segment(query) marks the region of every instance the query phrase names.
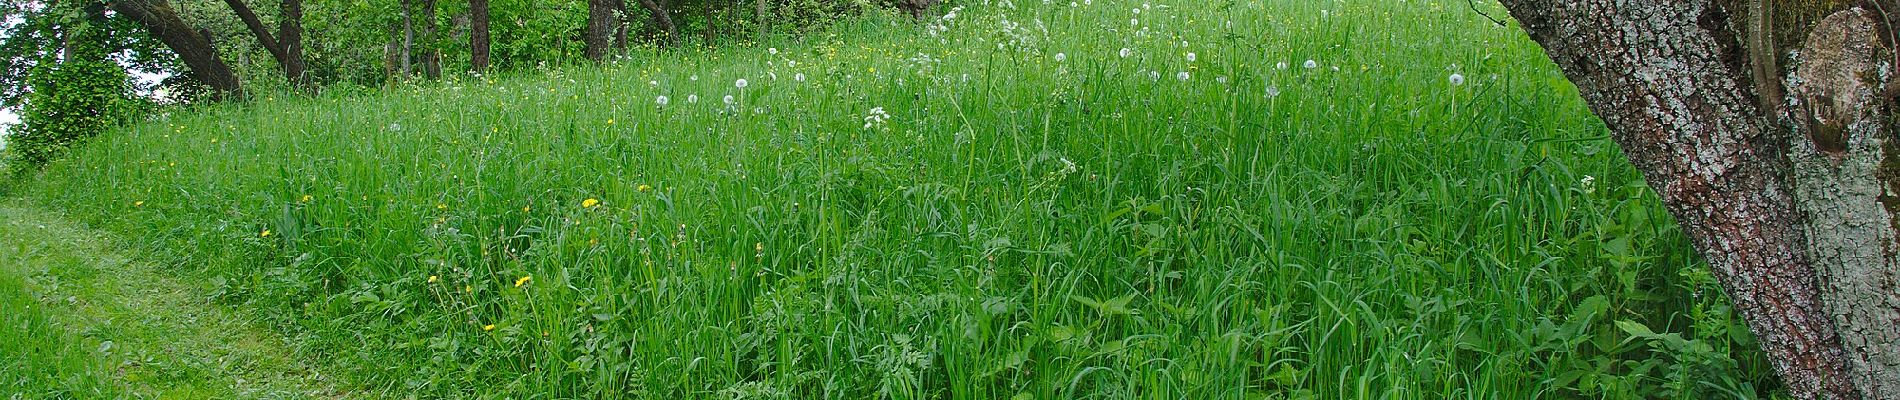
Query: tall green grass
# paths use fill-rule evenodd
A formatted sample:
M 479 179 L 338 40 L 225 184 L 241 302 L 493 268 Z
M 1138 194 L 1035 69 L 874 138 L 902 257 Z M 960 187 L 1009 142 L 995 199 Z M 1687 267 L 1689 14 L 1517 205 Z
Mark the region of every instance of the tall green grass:
M 51 167 L 27 194 L 136 238 L 180 260 L 180 274 L 212 280 L 225 300 L 255 304 L 344 366 L 359 385 L 435 397 L 600 398 L 1306 398 L 1755 397 L 1775 390 L 1773 377 L 1684 239 L 1560 74 L 1516 28 L 1493 25 L 1461 1 L 1065 2 L 965 2 L 955 15 L 922 25 L 889 16 L 842 21 L 832 34 L 742 48 L 641 53 L 611 66 L 543 70 L 516 76 L 462 78 L 423 87 L 180 111 L 115 133 Z

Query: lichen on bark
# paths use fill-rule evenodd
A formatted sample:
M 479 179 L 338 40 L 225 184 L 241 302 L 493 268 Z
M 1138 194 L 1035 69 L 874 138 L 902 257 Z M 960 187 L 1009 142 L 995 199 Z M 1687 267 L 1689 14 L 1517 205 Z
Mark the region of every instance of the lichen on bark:
M 1851 378 L 1867 398 L 1887 399 L 1900 397 L 1900 291 L 1895 291 L 1900 275 L 1900 253 L 1896 253 L 1895 194 L 1891 104 L 1882 93 L 1892 67 L 1888 44 L 1879 39 L 1879 15 L 1857 7 L 1834 13 L 1816 23 L 1800 49 L 1799 65 L 1790 76 L 1788 107 L 1781 116 L 1792 133 L 1788 138 L 1797 208 L 1801 211 L 1810 256 L 1816 265 L 1823 301 L 1840 335 L 1844 354 L 1851 367 Z

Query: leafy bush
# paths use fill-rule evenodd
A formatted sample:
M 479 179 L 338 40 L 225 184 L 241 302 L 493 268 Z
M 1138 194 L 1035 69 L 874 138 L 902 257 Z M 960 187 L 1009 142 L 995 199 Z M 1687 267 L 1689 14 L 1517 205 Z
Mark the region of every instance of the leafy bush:
M 48 52 L 27 78 L 31 89 L 23 106 L 22 125 L 9 137 L 4 157 L 9 169 L 16 173 L 34 168 L 60 156 L 69 148 L 108 129 L 123 116 L 132 103 L 127 97 L 127 77 L 123 69 L 107 57 L 107 29 L 103 22 L 102 5 L 78 6 L 62 3 L 64 8 L 56 10 L 70 28 L 65 34 L 70 37 L 63 52 Z

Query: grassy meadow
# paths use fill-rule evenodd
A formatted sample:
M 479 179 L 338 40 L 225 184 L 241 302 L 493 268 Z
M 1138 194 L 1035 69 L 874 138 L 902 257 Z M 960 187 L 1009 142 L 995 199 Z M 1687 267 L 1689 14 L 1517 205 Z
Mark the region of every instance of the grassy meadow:
M 1498 26 L 1463 1 L 999 1 L 970 1 L 924 24 L 891 15 L 841 21 L 823 34 L 713 49 L 642 51 L 610 65 L 570 67 L 311 97 L 262 95 L 252 103 L 177 110 L 100 138 L 16 189 L 16 194 L 128 239 L 229 304 L 246 306 L 362 391 L 427 398 L 992 399 L 1135 398 L 1755 398 L 1775 395 L 1775 378 L 1691 247 L 1560 73 L 1516 27 Z M 1475 9 L 1503 18 L 1501 7 L 1478 3 Z

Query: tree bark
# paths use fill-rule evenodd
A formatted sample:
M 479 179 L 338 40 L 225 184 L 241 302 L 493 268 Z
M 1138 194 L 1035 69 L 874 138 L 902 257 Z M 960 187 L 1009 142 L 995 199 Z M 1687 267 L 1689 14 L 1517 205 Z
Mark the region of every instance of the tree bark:
M 279 64 L 289 82 L 300 88 L 307 88 L 308 84 L 302 53 L 301 24 L 301 2 L 297 0 L 283 0 L 280 4 L 281 13 L 278 33 L 273 36 L 252 9 L 240 0 L 224 0 L 227 4 L 251 32 L 261 46 L 265 48 Z
M 1503 0 L 1504 5 L 1580 90 L 1587 103 L 1609 126 L 1616 142 L 1657 191 L 1749 325 L 1791 393 L 1802 399 L 1900 398 L 1900 293 L 1894 276 L 1900 268 L 1893 215 L 1900 204 L 1900 158 L 1893 158 L 1891 97 L 1872 95 L 1892 73 L 1893 63 L 1875 63 L 1891 52 L 1891 42 L 1882 41 L 1872 12 L 1826 0 L 1801 3 L 1766 0 L 1688 0 L 1657 2 L 1606 0 Z M 1804 56 L 1791 71 L 1779 66 L 1794 49 Z M 1784 81 L 1795 83 L 1785 99 L 1781 89 Z M 1818 20 L 1803 15 L 1832 15 Z
M 608 53 L 609 39 L 611 28 L 609 23 L 613 8 L 610 0 L 588 0 L 589 10 L 583 38 L 584 46 L 584 56 L 593 61 L 604 61 Z
M 288 59 L 283 48 L 269 31 L 258 16 L 241 0 L 223 0 L 228 6 L 253 35 L 259 43 L 263 47 L 282 65 L 286 64 Z
M 243 90 L 239 81 L 228 65 L 220 59 L 214 47 L 181 19 L 165 0 L 116 0 L 109 3 L 112 9 L 116 12 L 127 16 L 138 23 L 151 34 L 159 39 L 189 67 L 193 78 L 213 89 L 215 98 L 220 99 L 243 95 Z
M 490 62 L 490 39 L 489 35 L 490 13 L 488 0 L 470 0 L 471 24 L 471 33 L 470 37 L 471 53 L 470 61 L 473 70 L 477 72 L 486 72 Z
M 439 79 L 441 75 L 440 61 L 442 53 L 437 45 L 438 40 L 437 36 L 438 28 L 436 18 L 436 0 L 422 0 L 421 11 L 421 33 L 423 48 L 421 56 L 421 61 L 425 76 L 430 79 Z
M 407 79 L 413 76 L 412 55 L 415 38 L 415 32 L 412 14 L 411 0 L 403 0 L 400 2 L 401 12 L 402 35 L 399 56 L 399 62 L 402 78 Z
M 613 49 L 621 54 L 625 54 L 628 44 L 631 14 L 625 0 L 610 0 L 613 10 L 613 15 L 611 24 L 613 28 Z
M 756 6 L 755 15 L 757 22 L 756 31 L 756 41 L 763 42 L 768 31 L 770 25 L 768 4 L 768 0 L 756 0 Z
M 662 47 L 672 47 L 677 46 L 680 40 L 678 30 L 669 13 L 664 4 L 660 3 L 655 0 L 639 0 L 640 5 L 644 8 L 651 14 L 655 24 L 663 31 L 664 35 Z
M 306 63 L 303 57 L 303 33 L 301 22 L 303 16 L 301 4 L 301 0 L 281 0 L 280 5 L 280 17 L 278 39 L 279 45 L 283 47 L 284 58 L 280 60 L 285 73 L 292 84 L 298 87 L 307 89 L 311 87 L 312 81 L 307 71 Z

